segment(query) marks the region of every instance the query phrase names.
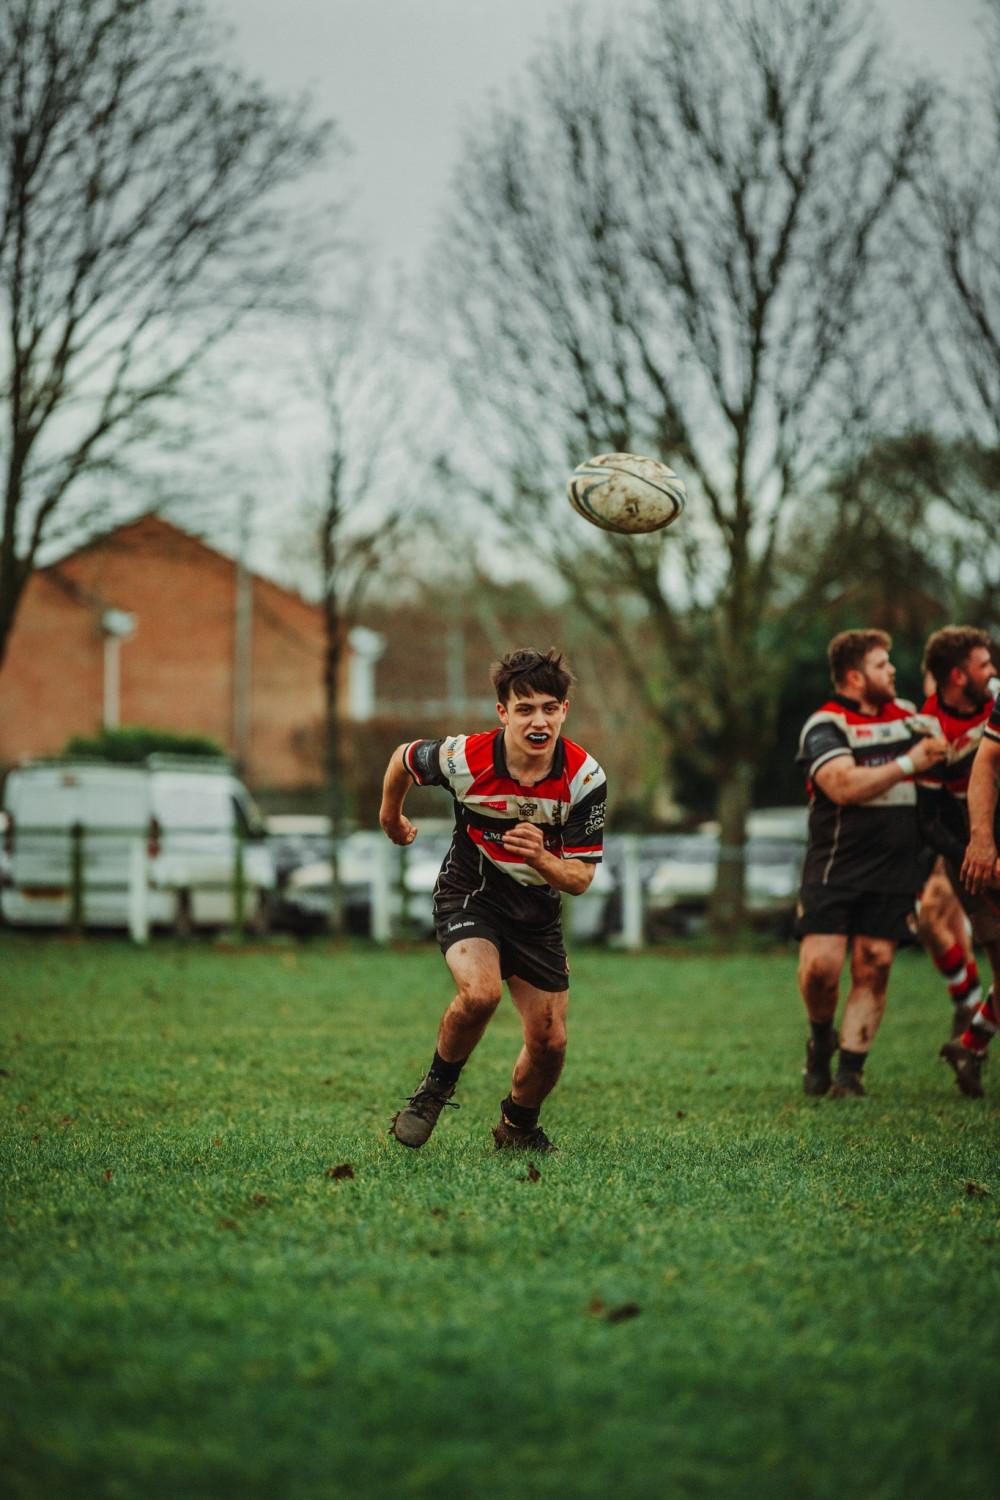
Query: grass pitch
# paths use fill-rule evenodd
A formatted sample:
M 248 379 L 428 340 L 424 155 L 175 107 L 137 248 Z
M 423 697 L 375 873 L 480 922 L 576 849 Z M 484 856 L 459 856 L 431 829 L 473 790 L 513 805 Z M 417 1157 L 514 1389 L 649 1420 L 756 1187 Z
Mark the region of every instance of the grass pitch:
M 0 1108 L 4 1194 L 0 1279 L 0 1491 L 19 1500 L 379 1497 L 810 1497 L 974 1497 L 993 1492 L 1000 1453 L 996 1366 L 1000 1321 L 1000 1175 L 995 1158 L 1000 1076 L 988 1076 L 986 1101 L 963 1100 L 936 1054 L 949 1020 L 942 985 L 920 953 L 901 955 L 863 1101 L 806 1101 L 799 1088 L 805 1030 L 789 950 L 738 955 L 577 953 L 574 960 L 569 1066 L 543 1120 L 565 1154 L 537 1162 L 494 1153 L 489 1135 L 519 1042 L 516 1015 L 505 1001 L 429 1146 L 411 1153 L 386 1137 L 387 1117 L 424 1072 L 449 988 L 436 951 L 382 953 L 365 946 L 247 951 L 34 940 L 0 934 Z

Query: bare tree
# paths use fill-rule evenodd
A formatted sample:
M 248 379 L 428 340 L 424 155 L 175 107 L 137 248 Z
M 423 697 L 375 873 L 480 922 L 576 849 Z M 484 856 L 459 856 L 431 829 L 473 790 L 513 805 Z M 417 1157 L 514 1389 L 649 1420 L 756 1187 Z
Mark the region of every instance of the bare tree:
M 717 784 L 722 851 L 712 920 L 725 930 L 741 920 L 745 832 L 752 774 L 768 745 L 785 662 L 819 582 L 784 568 L 793 517 L 888 409 L 895 366 L 882 312 L 892 282 L 887 268 L 902 247 L 890 214 L 922 132 L 928 101 L 923 87 L 903 91 L 885 76 L 875 36 L 859 8 L 842 0 L 659 0 L 644 30 L 592 36 L 584 26 L 538 60 L 530 86 L 512 109 L 495 108 L 469 142 L 439 253 L 441 297 L 448 295 L 457 379 L 492 464 L 479 489 L 531 551 L 558 569 L 579 607 L 617 647 L 623 668 L 670 738 L 696 743 Z M 603 539 L 572 519 L 561 496 L 566 468 L 600 450 L 648 451 L 675 463 L 692 496 L 685 519 L 667 534 L 643 540 Z M 654 630 L 655 651 L 635 649 L 637 607 Z
M 986 0 L 982 76 L 960 96 L 943 96 L 937 103 L 934 131 L 927 136 L 916 174 L 912 210 L 905 221 L 920 255 L 909 259 L 909 286 L 928 348 L 923 397 L 938 433 L 955 444 L 948 453 L 940 448 L 938 459 L 951 458 L 950 474 L 956 476 L 955 457 L 971 459 L 973 468 L 982 471 L 984 456 L 1000 451 L 1000 0 Z M 978 514 L 969 496 L 957 497 L 959 509 L 994 529 L 998 515 L 995 502 L 989 514 Z M 936 478 L 944 481 L 949 465 L 941 463 Z M 918 477 L 927 480 L 927 465 L 918 466 Z
M 348 285 L 340 302 L 315 318 L 308 383 L 322 419 L 322 476 L 306 506 L 306 530 L 323 608 L 325 632 L 323 749 L 327 805 L 331 825 L 333 874 L 330 922 L 334 931 L 343 930 L 343 904 L 338 856 L 347 813 L 344 724 L 341 706 L 344 673 L 349 654 L 350 632 L 372 592 L 390 583 L 413 536 L 418 510 L 413 492 L 408 435 L 415 419 L 414 395 L 400 328 L 398 299 L 380 297 L 369 269 L 363 269 Z
M 0 304 L 4 331 L 0 367 L 0 450 L 3 520 L 0 542 L 0 664 L 23 591 L 39 552 L 85 493 L 88 476 L 98 496 L 127 451 L 151 437 L 158 416 L 174 407 L 190 374 L 247 313 L 295 285 L 295 242 L 280 191 L 320 159 L 329 131 L 309 122 L 305 104 L 277 102 L 223 64 L 201 7 L 172 0 L 6 0 L 0 8 Z

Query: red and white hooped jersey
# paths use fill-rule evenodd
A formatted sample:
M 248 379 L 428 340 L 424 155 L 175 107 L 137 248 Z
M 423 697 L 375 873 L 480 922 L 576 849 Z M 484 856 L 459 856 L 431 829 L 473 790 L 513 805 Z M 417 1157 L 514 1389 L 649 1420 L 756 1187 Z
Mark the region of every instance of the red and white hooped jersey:
M 545 914 L 551 920 L 550 902 L 558 903 L 559 895 L 539 873 L 502 845 L 503 834 L 524 821 L 541 827 L 546 848 L 558 857 L 596 862 L 602 859 L 606 800 L 606 776 L 597 761 L 578 745 L 562 737 L 557 741 L 550 771 L 543 780 L 532 786 L 521 785 L 507 772 L 502 727 L 494 731 L 411 742 L 404 750 L 404 763 L 417 784 L 444 786 L 455 801 L 456 826 L 451 848 L 444 863 L 435 896 L 437 900 L 458 898 L 458 905 L 473 897 L 502 902 L 512 916 L 540 916 L 538 901 L 543 897 Z
M 961 802 L 967 801 L 969 780 L 973 761 L 996 705 L 992 698 L 981 708 L 965 715 L 951 708 L 935 693 L 926 700 L 921 713 L 935 719 L 940 727 L 939 732 L 948 742 L 947 759 L 918 774 L 917 785 L 933 791 L 942 791 Z
M 923 770 L 917 777 L 920 798 L 918 810 L 922 836 L 929 847 L 942 854 L 954 865 L 961 866 L 969 836 L 968 791 L 973 761 L 996 708 L 993 698 L 979 709 L 964 714 L 952 708 L 935 693 L 925 702 L 923 712 L 935 719 L 948 745 L 947 759 Z

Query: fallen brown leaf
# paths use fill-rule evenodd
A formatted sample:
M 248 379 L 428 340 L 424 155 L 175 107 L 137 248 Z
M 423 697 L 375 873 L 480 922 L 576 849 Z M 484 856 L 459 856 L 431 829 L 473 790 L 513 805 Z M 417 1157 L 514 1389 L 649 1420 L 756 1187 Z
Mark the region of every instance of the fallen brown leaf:
M 353 1167 L 350 1163 L 343 1163 L 327 1170 L 326 1175 L 330 1178 L 337 1180 L 354 1179 L 355 1175 Z

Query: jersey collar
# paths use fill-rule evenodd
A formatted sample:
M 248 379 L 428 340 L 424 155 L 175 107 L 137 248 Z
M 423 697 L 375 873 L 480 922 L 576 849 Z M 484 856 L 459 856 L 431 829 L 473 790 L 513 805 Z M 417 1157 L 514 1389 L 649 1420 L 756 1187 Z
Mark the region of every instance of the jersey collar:
M 938 693 L 936 699 L 938 709 L 952 719 L 969 721 L 979 718 L 992 709 L 992 700 L 981 708 L 966 711 L 953 707 Z
M 514 782 L 519 786 L 523 785 L 512 776 L 507 767 L 504 750 L 504 730 L 501 726 L 494 732 L 493 753 L 493 766 L 495 775 Z M 565 768 L 565 747 L 562 734 L 557 739 L 551 768 L 542 781 L 561 777 Z M 543 784 L 539 781 L 535 786 Z
M 845 694 L 834 692 L 832 700 L 840 706 L 866 719 L 877 719 L 881 717 L 883 710 L 879 709 L 873 714 L 866 712 L 862 707 L 861 702 Z

